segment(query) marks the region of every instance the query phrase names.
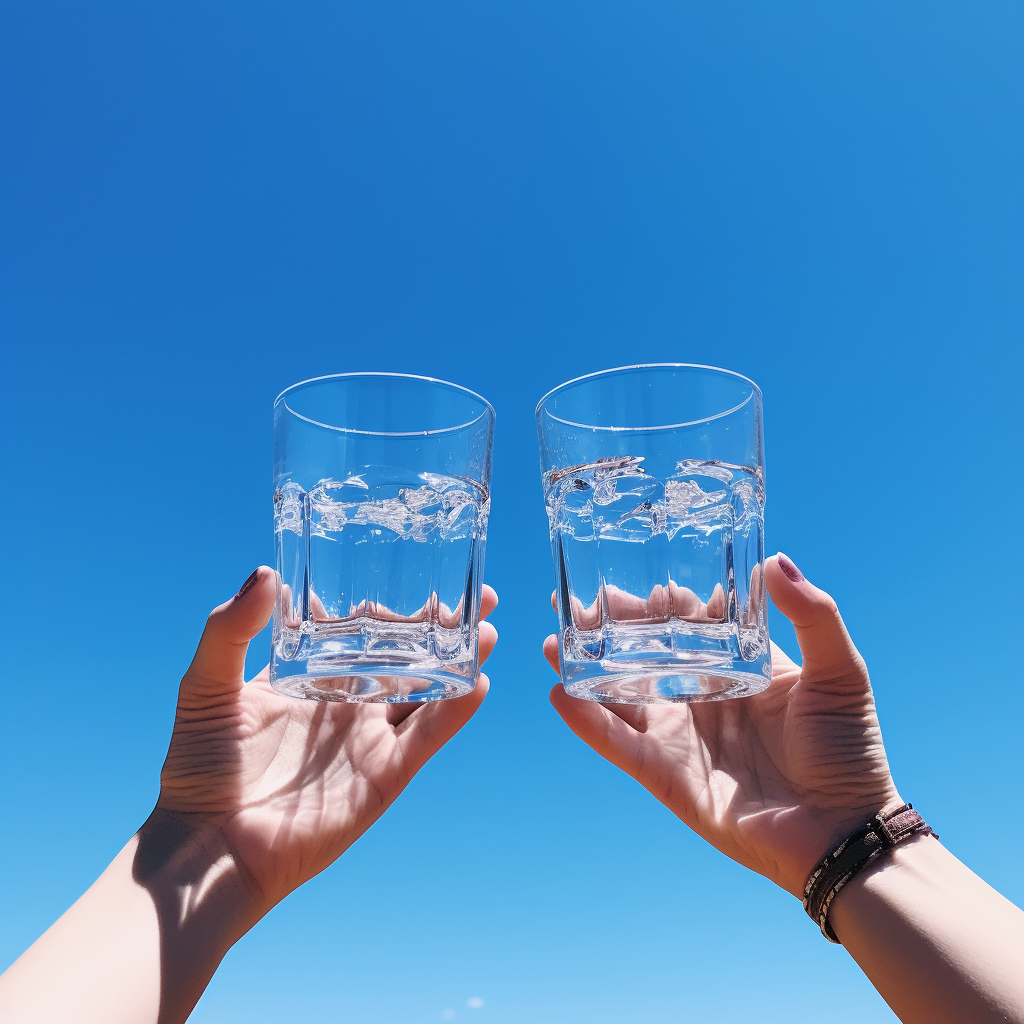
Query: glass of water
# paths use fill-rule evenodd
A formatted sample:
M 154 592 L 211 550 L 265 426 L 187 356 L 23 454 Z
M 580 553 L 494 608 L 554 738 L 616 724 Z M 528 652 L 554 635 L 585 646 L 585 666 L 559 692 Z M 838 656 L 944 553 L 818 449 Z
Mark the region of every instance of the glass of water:
M 495 413 L 488 401 L 462 387 L 429 378 L 383 373 L 354 373 L 319 378 L 294 385 L 277 397 L 274 409 L 274 512 L 278 577 L 270 669 L 272 685 L 283 694 L 320 700 L 366 702 L 420 702 L 459 696 L 473 690 L 478 667 L 478 633 Z
M 626 367 L 600 372 L 565 383 L 542 398 L 537 408 L 542 477 L 555 568 L 562 684 L 572 696 L 606 702 L 635 704 L 726 699 L 760 692 L 771 682 L 771 664 L 763 580 L 764 461 L 761 392 L 751 380 L 726 370 L 683 363 Z

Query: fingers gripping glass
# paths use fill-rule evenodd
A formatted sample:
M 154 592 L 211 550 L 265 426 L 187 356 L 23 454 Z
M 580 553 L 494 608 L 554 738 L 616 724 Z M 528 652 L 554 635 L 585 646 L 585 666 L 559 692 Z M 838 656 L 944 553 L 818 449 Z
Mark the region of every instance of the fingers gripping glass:
M 276 399 L 274 427 L 274 510 L 279 587 L 273 627 L 271 681 L 277 690 L 294 696 L 336 701 L 417 702 L 459 696 L 473 689 L 478 668 L 478 631 L 489 496 L 494 410 L 482 397 L 455 385 L 423 377 L 364 373 L 324 377 L 294 385 Z
M 757 693 L 770 683 L 771 669 L 763 579 L 764 462 L 761 393 L 752 381 L 729 371 L 682 363 L 612 369 L 565 383 L 545 396 L 536 408 L 542 475 L 555 570 L 562 683 L 571 696 L 616 703 L 712 700 Z

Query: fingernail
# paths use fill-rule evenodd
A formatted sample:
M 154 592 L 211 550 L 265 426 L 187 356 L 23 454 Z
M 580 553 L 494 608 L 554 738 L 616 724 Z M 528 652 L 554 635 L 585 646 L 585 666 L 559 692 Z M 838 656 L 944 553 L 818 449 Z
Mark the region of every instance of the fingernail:
M 242 585 L 235 596 L 238 598 L 244 596 L 255 585 L 259 578 L 261 567 L 257 567 L 246 580 Z
M 797 566 L 788 556 L 781 552 L 777 552 L 777 557 L 780 567 L 790 580 L 795 583 L 802 582 L 805 578 Z

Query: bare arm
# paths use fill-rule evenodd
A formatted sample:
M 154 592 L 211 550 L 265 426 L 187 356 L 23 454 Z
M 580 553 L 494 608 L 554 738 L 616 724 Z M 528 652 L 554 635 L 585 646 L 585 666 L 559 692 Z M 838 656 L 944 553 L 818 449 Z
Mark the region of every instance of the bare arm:
M 230 853 L 215 834 L 192 835 L 176 821 L 156 812 L 106 869 L 97 881 L 0 979 L 0 1016 L 8 1024 L 35 1022 L 50 1024 L 137 1024 L 148 1021 L 177 1021 L 186 1019 L 228 949 L 262 914 Z
M 790 561 L 779 555 L 765 562 L 765 580 L 776 606 L 793 622 L 804 662 L 799 666 L 773 645 L 773 680 L 767 691 L 744 699 L 690 705 L 608 706 L 569 697 L 559 685 L 550 692 L 553 705 L 572 730 L 600 754 L 634 777 L 695 831 L 734 860 L 770 878 L 798 898 L 817 860 L 879 811 L 903 804 L 889 770 L 867 671 L 831 598 L 806 580 Z M 981 881 L 935 839 L 922 835 L 884 854 L 843 888 L 832 904 L 830 922 L 837 935 L 904 1024 L 932 1024 L 1001 1021 L 1024 1024 L 1024 913 Z M 552 635 L 544 644 L 548 660 L 557 670 L 559 643 Z
M 1024 1022 L 1024 913 L 978 877 L 937 841 L 922 835 L 894 849 L 856 876 L 835 898 L 829 920 L 840 940 L 902 1021 L 935 1024 Z

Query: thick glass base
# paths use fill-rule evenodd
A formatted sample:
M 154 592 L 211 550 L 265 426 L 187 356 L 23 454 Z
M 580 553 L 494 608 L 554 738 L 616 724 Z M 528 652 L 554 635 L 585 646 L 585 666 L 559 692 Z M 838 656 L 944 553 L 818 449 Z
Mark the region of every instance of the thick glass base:
M 711 674 L 681 671 L 681 667 L 665 668 L 666 675 L 651 674 L 648 667 L 643 674 L 625 672 L 605 673 L 577 679 L 571 682 L 563 680 L 563 687 L 571 696 L 606 703 L 630 704 L 683 703 L 722 700 L 752 695 L 765 690 L 771 681 L 760 674 L 748 672 L 735 672 Z
M 476 631 L 465 627 L 443 629 L 430 622 L 385 622 L 365 616 L 338 623 L 303 623 L 299 629 L 281 628 L 273 640 L 270 670 L 272 686 L 281 693 L 296 697 L 325 701 L 371 703 L 417 703 L 461 696 L 473 690 L 476 673 Z
M 666 625 L 618 625 L 613 629 L 586 633 L 571 629 L 564 635 L 562 654 L 562 681 L 566 692 L 575 697 L 610 703 L 641 704 L 712 701 L 748 696 L 765 690 L 771 682 L 771 664 L 767 634 L 757 630 L 739 631 L 729 625 L 674 623 Z
M 435 701 L 462 696 L 472 691 L 475 682 L 462 676 L 441 672 L 431 672 L 419 666 L 373 665 L 358 666 L 358 674 L 338 675 L 324 675 L 304 673 L 283 676 L 273 673 L 271 683 L 274 689 L 289 696 L 322 701 L 361 703 L 417 703 Z

